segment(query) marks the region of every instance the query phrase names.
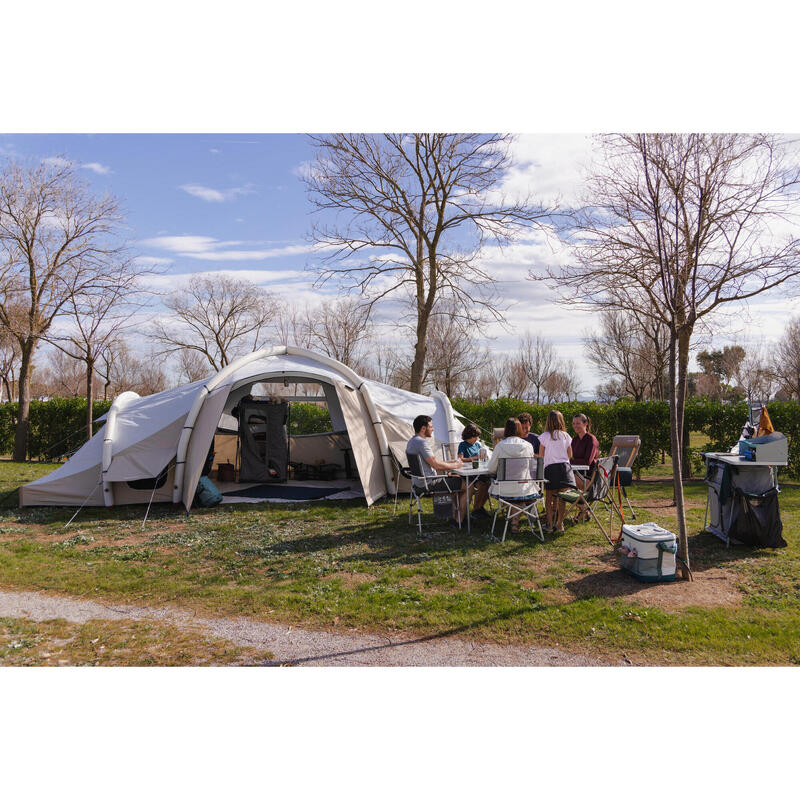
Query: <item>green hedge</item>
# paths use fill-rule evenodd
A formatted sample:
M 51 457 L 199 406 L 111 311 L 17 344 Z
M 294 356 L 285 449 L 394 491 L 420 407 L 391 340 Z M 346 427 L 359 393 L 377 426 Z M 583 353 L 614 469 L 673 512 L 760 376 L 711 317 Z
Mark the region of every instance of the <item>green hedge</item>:
M 333 427 L 327 406 L 322 406 L 311 403 L 294 402 L 290 404 L 288 429 L 291 435 L 299 435 L 330 432 Z
M 554 407 L 560 410 L 568 422 L 575 413 L 582 412 L 592 419 L 592 430 L 599 440 L 601 451 L 608 452 L 615 434 L 638 434 L 643 441 L 637 464 L 637 469 L 647 469 L 659 462 L 662 451 L 670 452 L 669 409 L 667 402 L 658 401 L 634 402 L 625 400 L 612 404 L 571 401 L 552 406 L 534 405 L 511 398 L 500 398 L 479 404 L 456 398 L 452 403 L 456 410 L 489 433 L 495 427 L 502 427 L 507 418 L 526 411 L 533 417 L 533 430 L 538 431 L 543 429 L 548 411 Z M 698 453 L 704 450 L 713 451 L 728 450 L 737 440 L 748 415 L 748 408 L 745 402 L 726 404 L 712 400 L 691 398 L 687 403 L 685 418 L 685 430 L 703 433 L 708 440 L 700 447 L 686 453 L 695 474 L 702 474 L 702 465 Z M 789 437 L 789 465 L 781 473 L 793 478 L 800 478 L 800 404 L 793 402 L 774 402 L 766 405 L 775 428 Z
M 590 402 L 571 401 L 556 405 L 568 421 L 578 411 L 590 416 L 602 450 L 607 453 L 615 434 L 639 434 L 642 439 L 642 449 L 637 464 L 640 469 L 647 469 L 659 463 L 662 451 L 670 452 L 668 403 L 656 401 L 641 402 L 623 401 L 607 405 Z M 85 399 L 70 398 L 31 402 L 27 457 L 44 460 L 55 460 L 77 449 L 85 440 Z M 746 403 L 725 404 L 718 401 L 691 398 L 686 404 L 686 430 L 704 433 L 707 442 L 688 454 L 696 475 L 702 472 L 697 453 L 703 450 L 726 450 L 736 442 L 748 412 Z M 488 432 L 495 427 L 502 427 L 508 417 L 527 411 L 532 415 L 534 430 L 542 430 L 550 406 L 534 405 L 510 398 L 500 398 L 479 404 L 456 398 L 452 401 L 456 410 Z M 800 478 L 800 404 L 793 402 L 771 402 L 767 407 L 776 430 L 782 431 L 789 439 L 789 466 L 781 471 L 789 477 Z M 294 434 L 320 433 L 332 430 L 327 407 L 309 403 L 291 403 L 290 432 Z M 18 407 L 16 403 L 0 404 L 0 453 L 12 452 Z M 109 409 L 111 402 L 99 401 L 92 406 L 95 420 Z
M 56 398 L 46 401 L 31 401 L 30 410 L 27 451 L 29 459 L 50 460 L 57 460 L 79 448 L 86 440 L 86 400 L 78 398 Z M 5 403 L 0 406 L 0 452 L 12 453 L 18 412 L 18 403 Z M 107 412 L 111 404 L 107 401 L 93 402 L 93 418 L 96 419 Z M 95 433 L 102 426 L 96 423 L 94 427 Z

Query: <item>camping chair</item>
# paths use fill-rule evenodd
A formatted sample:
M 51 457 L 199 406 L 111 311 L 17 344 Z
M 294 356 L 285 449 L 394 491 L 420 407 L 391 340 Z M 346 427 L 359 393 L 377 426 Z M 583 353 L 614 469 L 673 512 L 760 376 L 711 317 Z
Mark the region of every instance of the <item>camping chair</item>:
M 597 523 L 606 539 L 613 545 L 612 539 L 595 513 L 595 509 L 598 504 L 609 507 L 609 529 L 615 512 L 623 519 L 621 511 L 614 502 L 612 490 L 616 481 L 617 455 L 599 459 L 594 466 L 588 478 L 586 487 L 582 490 L 576 488 L 559 492 L 558 498 L 575 507 L 575 517 L 581 509 L 586 509 L 593 520 Z
M 544 536 L 536 503 L 543 497 L 544 480 L 537 480 L 538 459 L 534 457 L 498 458 L 497 474 L 490 487 L 490 493 L 497 501 L 497 507 L 493 517 L 491 535 L 493 539 L 498 514 L 504 510 L 506 516 L 501 542 L 505 541 L 509 522 L 524 515 L 528 520 L 532 534 L 544 543 Z M 538 529 L 537 535 L 534 525 L 534 520 Z
M 409 467 L 402 462 L 396 453 L 392 443 L 390 443 L 389 448 L 390 459 L 394 469 L 395 477 L 394 508 L 393 513 L 396 516 L 400 479 L 402 477 L 408 480 L 413 484 L 412 475 Z M 405 452 L 403 445 L 403 453 Z
M 613 440 L 609 455 L 618 457 L 617 479 L 632 516 L 635 520 L 635 513 L 626 492 L 626 487 L 632 485 L 632 466 L 639 453 L 642 441 L 638 435 L 616 435 Z
M 409 470 L 411 482 L 409 509 L 409 525 L 412 520 L 412 510 L 415 503 L 417 508 L 417 525 L 420 536 L 422 533 L 422 517 L 421 498 L 430 496 L 434 498 L 448 495 L 452 498 L 454 492 L 450 490 L 443 490 L 435 489 L 430 486 L 429 481 L 434 481 L 443 476 L 429 477 L 425 475 L 422 467 L 421 456 L 405 453 L 409 463 Z M 459 521 L 459 529 L 461 526 L 461 521 Z

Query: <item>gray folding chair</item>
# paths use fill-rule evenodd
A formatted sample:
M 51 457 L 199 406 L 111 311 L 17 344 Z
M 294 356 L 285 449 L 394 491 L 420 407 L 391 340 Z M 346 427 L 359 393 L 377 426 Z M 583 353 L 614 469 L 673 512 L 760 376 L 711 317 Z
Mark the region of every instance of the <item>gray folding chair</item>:
M 409 466 L 402 463 L 395 452 L 395 449 L 390 442 L 389 451 L 390 459 L 393 467 L 395 478 L 394 506 L 393 515 L 396 515 L 398 497 L 400 482 L 400 478 L 402 477 L 408 480 L 413 484 L 412 475 Z
M 570 489 L 559 492 L 558 498 L 575 506 L 575 516 L 581 509 L 586 509 L 593 520 L 597 523 L 606 539 L 613 545 L 612 539 L 603 524 L 594 511 L 599 504 L 609 509 L 609 529 L 613 520 L 614 512 L 623 520 L 621 510 L 617 508 L 613 498 L 613 487 L 616 481 L 617 459 L 616 455 L 604 458 L 598 459 L 587 479 L 587 483 L 584 489 Z
M 490 495 L 496 499 L 497 505 L 493 518 L 491 533 L 493 539 L 497 518 L 501 511 L 505 512 L 505 522 L 501 542 L 505 541 L 509 522 L 524 515 L 528 520 L 532 534 L 544 543 L 544 536 L 536 503 L 543 497 L 544 480 L 537 480 L 537 457 L 520 457 L 518 458 L 498 458 L 497 474 L 490 488 Z M 533 523 L 539 529 L 537 533 Z

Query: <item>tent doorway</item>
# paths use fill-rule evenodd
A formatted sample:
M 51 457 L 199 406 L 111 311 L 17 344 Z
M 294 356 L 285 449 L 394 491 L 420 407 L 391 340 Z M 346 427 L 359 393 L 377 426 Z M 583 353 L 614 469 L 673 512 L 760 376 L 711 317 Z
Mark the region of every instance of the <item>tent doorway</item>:
M 335 387 L 327 383 L 273 378 L 243 383 L 233 388 L 218 423 L 213 445 L 214 456 L 209 476 L 223 494 L 225 502 L 285 502 L 322 499 L 364 498 L 344 416 Z

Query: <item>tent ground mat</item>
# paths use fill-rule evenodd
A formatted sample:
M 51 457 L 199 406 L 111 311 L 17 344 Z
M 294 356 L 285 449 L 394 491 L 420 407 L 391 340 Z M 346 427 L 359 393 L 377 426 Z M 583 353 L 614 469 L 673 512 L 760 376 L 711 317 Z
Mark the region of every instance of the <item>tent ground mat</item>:
M 283 484 L 258 484 L 238 490 L 225 492 L 224 497 L 249 497 L 271 499 L 298 500 L 314 500 L 341 493 L 344 489 L 340 486 L 319 487 L 297 486 L 291 486 Z

